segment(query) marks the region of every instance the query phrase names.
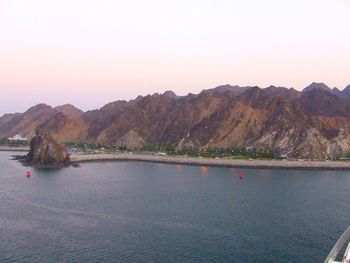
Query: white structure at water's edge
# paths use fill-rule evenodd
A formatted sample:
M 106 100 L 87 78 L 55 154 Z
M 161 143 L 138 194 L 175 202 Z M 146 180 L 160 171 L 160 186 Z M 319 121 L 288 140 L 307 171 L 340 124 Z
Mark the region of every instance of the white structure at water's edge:
M 28 138 L 24 137 L 21 137 L 23 136 L 16 134 L 18 135 L 16 135 L 12 137 L 8 138 L 8 140 L 13 141 L 28 141 Z

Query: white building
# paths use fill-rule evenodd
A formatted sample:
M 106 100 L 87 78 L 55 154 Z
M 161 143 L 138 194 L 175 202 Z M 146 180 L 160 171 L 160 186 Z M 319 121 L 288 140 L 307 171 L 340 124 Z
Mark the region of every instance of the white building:
M 8 140 L 13 141 L 28 141 L 28 138 L 22 137 L 23 136 L 16 134 L 18 135 L 16 135 L 12 137 L 8 138 Z

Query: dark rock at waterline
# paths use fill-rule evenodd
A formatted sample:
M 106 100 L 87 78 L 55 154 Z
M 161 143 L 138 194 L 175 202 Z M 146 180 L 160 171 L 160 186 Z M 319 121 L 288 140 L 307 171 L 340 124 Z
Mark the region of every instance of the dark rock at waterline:
M 11 155 L 12 159 L 10 160 L 15 160 L 19 161 L 24 162 L 26 161 L 27 157 L 26 155 Z
M 49 134 L 45 132 L 40 129 L 37 129 L 35 137 L 31 140 L 30 145 L 30 151 L 27 156 L 26 162 L 31 165 L 40 166 L 60 166 L 68 164 L 70 162 L 70 158 L 68 152 L 64 146 L 57 143 Z

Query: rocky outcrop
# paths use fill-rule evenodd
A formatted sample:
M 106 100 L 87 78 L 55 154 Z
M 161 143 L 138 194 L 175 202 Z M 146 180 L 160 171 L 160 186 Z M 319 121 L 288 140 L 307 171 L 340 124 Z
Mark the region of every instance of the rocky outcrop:
M 49 134 L 44 132 L 40 129 L 37 129 L 35 137 L 31 140 L 30 145 L 30 151 L 27 157 L 27 163 L 31 165 L 46 166 L 59 166 L 64 165 L 69 163 L 70 159 L 69 155 L 65 147 L 57 143 Z

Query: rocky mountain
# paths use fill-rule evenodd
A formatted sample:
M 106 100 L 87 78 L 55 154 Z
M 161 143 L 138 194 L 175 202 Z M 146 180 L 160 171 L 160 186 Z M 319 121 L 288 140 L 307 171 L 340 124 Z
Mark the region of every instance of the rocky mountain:
M 37 126 L 51 133 L 53 138 L 60 142 L 74 141 L 98 143 L 119 146 L 125 146 L 131 149 L 140 148 L 147 144 L 170 145 L 178 149 L 189 148 L 204 150 L 211 148 L 222 148 L 234 146 L 241 147 L 273 148 L 278 149 L 292 157 L 311 158 L 324 158 L 328 156 L 339 156 L 348 154 L 350 150 L 350 101 L 341 95 L 344 91 L 338 93 L 322 84 L 313 83 L 301 92 L 296 90 L 273 86 L 263 89 L 256 87 L 244 87 L 225 85 L 209 90 L 205 90 L 198 94 L 189 94 L 185 96 L 178 96 L 174 93 L 169 91 L 162 94 L 155 94 L 137 98 L 130 101 L 118 101 L 110 103 L 97 110 L 89 111 L 78 116 L 58 111 L 46 105 L 37 105 L 37 114 L 33 114 L 33 108 L 26 113 L 13 115 L 6 115 L 0 118 L 0 137 L 7 136 L 12 136 L 14 132 L 25 135 L 31 134 L 30 130 Z
M 6 138 L 19 134 L 25 137 L 30 137 L 34 136 L 34 132 L 36 127 L 48 120 L 52 118 L 57 112 L 49 106 L 45 104 L 39 104 L 28 109 L 25 113 L 4 116 L 0 118 L 0 123 L 2 123 L 0 127 L 0 137 Z
M 84 112 L 81 110 L 70 104 L 66 104 L 64 105 L 58 106 L 53 109 L 64 114 L 71 117 L 80 117 Z
M 48 128 L 59 141 L 59 142 L 72 141 L 84 139 L 84 135 L 81 131 L 87 126 L 82 119 L 75 116 L 81 111 L 73 106 L 67 105 L 54 108 L 45 104 L 39 104 L 32 107 L 23 113 L 10 114 L 6 114 L 0 118 L 0 138 L 7 138 L 18 134 L 24 137 L 32 138 L 35 134 L 35 129 L 38 127 L 44 126 Z
M 332 89 L 325 84 L 323 83 L 318 83 L 314 82 L 310 84 L 310 85 L 303 89 L 303 92 L 308 92 L 318 89 L 326 91 L 332 92 Z
M 230 92 L 236 94 L 234 95 L 238 95 L 242 93 L 251 87 L 242 87 L 235 85 L 237 86 L 232 86 L 228 84 L 224 85 L 222 85 L 212 89 L 204 90 L 203 89 L 202 93 L 214 93 L 221 94 L 226 92 Z
M 341 91 L 341 96 L 347 98 L 349 98 L 350 100 L 350 85 L 348 85 L 345 89 Z
M 332 88 L 332 89 L 325 84 L 323 83 L 318 83 L 314 82 L 310 84 L 310 85 L 303 89 L 303 93 L 308 92 L 310 92 L 314 90 L 321 90 L 329 92 L 340 97 L 345 97 L 346 91 L 345 93 L 346 88 L 342 91 L 341 91 L 337 88 L 336 87 Z
M 169 90 L 167 90 L 167 91 L 163 93 L 163 95 L 171 98 L 177 98 L 178 97 L 173 91 Z

